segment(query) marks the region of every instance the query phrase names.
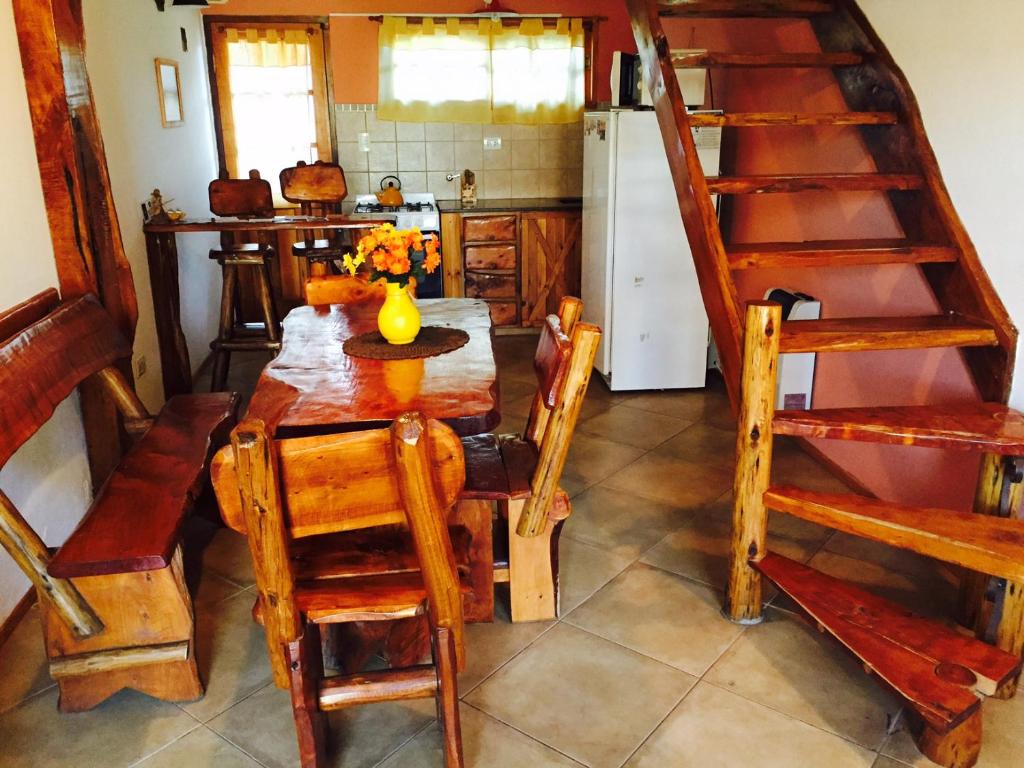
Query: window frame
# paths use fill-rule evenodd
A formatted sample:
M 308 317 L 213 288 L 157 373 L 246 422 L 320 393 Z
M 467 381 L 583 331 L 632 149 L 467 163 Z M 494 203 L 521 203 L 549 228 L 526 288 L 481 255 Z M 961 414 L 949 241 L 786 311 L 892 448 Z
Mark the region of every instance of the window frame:
M 310 56 L 313 73 L 313 94 L 316 117 L 317 147 L 318 160 L 337 163 L 338 153 L 330 45 L 329 18 L 321 16 L 262 16 L 204 15 L 203 20 L 219 170 L 234 178 L 244 178 L 248 169 L 231 168 L 227 161 L 227 144 L 233 142 L 233 136 L 226 136 L 224 116 L 230 108 L 229 96 L 222 100 L 222 93 L 228 93 L 227 47 L 223 44 L 224 36 L 218 34 L 217 26 L 260 29 L 301 29 L 317 28 L 321 45 L 310 45 Z M 323 78 L 316 77 L 318 67 L 323 69 Z

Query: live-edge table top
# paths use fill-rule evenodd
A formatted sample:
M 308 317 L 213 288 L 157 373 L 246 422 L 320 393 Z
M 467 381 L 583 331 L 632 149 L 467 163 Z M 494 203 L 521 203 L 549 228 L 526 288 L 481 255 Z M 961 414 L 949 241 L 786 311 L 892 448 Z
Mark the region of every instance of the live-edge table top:
M 285 319 L 281 353 L 262 371 L 246 415 L 264 420 L 280 437 L 383 426 L 405 411 L 420 411 L 427 417 L 445 421 L 461 436 L 480 434 L 495 428 L 500 420 L 498 381 L 492 341 L 492 326 L 486 302 L 471 298 L 416 300 L 424 325 L 457 327 L 469 333 L 469 342 L 459 349 L 434 357 L 406 360 L 376 360 L 349 356 L 341 349 L 345 338 L 375 330 L 380 302 L 363 302 L 347 305 L 303 306 L 291 311 Z

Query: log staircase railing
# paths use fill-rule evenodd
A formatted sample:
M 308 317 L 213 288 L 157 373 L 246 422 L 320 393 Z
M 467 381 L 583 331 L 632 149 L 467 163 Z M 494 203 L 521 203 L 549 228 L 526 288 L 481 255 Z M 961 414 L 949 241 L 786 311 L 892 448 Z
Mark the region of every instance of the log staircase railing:
M 757 624 L 763 615 L 762 581 L 765 576 L 906 702 L 911 730 L 921 751 L 948 768 L 968 768 L 977 761 L 981 743 L 980 694 L 1007 698 L 1015 693 L 1024 647 L 1024 521 L 1021 516 L 1024 415 L 1005 406 L 1012 376 L 1017 333 L 984 269 L 946 190 L 914 97 L 906 79 L 854 0 L 679 0 L 671 4 L 626 0 L 647 84 L 653 98 L 687 236 L 729 394 L 739 418 L 730 573 L 725 612 L 734 621 Z M 772 442 L 775 434 L 942 448 L 983 454 L 973 510 L 953 510 L 895 504 L 854 494 L 824 494 L 771 483 Z M 982 399 L 943 405 L 775 411 L 775 386 L 779 353 L 958 348 Z M 977 635 L 970 638 L 765 549 L 768 509 L 931 557 L 964 570 L 957 619 Z M 750 269 L 835 269 L 893 264 L 917 265 L 941 310 L 932 315 L 783 321 L 779 305 L 755 300 L 743 310 L 734 276 Z M 794 242 L 726 243 L 710 195 L 874 191 L 886 196 L 903 237 Z M 704 176 L 690 131 L 694 126 L 720 126 L 733 131 L 758 126 L 844 126 L 858 131 L 875 167 L 874 172 Z M 689 115 L 683 103 L 675 68 L 830 68 L 848 107 L 843 113 L 736 112 L 719 115 Z M 673 54 L 661 18 L 805 18 L 819 43 L 820 51 L 767 53 L 720 51 Z

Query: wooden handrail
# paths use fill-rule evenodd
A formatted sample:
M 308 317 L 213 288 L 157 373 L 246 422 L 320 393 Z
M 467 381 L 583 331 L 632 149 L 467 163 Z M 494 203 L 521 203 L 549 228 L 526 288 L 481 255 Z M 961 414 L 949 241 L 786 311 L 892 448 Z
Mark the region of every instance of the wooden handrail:
M 737 293 L 731 274 L 714 207 L 691 133 L 691 124 L 674 70 L 669 44 L 660 20 L 658 4 L 647 0 L 626 0 L 647 86 L 652 95 L 675 186 L 679 208 L 695 265 L 702 296 L 718 351 L 722 371 L 733 408 L 739 402 L 741 326 Z

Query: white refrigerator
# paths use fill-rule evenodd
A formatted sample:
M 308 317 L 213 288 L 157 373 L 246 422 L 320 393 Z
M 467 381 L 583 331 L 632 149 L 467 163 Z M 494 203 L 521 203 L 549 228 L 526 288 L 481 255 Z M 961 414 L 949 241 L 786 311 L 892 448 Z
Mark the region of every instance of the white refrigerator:
M 584 130 L 582 295 L 585 319 L 601 326 L 604 332 L 594 365 L 613 391 L 704 387 L 707 367 L 708 324 L 656 116 L 653 111 L 586 112 Z M 701 128 L 694 131 L 706 175 L 718 174 L 721 128 Z

